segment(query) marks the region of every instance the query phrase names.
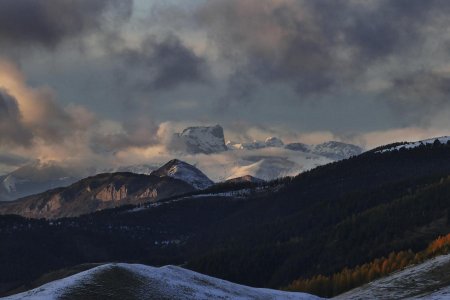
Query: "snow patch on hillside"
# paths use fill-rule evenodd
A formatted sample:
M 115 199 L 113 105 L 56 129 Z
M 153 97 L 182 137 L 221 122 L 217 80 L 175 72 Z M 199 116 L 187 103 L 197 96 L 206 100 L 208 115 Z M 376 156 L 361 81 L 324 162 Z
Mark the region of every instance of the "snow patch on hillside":
M 444 137 L 440 137 L 423 140 L 415 142 L 412 142 L 397 146 L 379 151 L 377 152 L 382 153 L 396 150 L 405 149 L 412 149 L 418 147 L 422 145 L 430 145 L 434 143 L 437 139 L 441 144 L 445 144 L 450 141 L 450 136 L 442 136 Z

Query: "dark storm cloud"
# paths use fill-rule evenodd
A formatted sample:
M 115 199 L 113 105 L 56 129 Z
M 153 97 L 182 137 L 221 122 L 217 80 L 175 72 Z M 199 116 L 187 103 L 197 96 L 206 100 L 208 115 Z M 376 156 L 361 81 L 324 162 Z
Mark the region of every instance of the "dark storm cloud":
M 74 117 L 68 113 L 65 109 L 58 104 L 51 94 L 46 95 L 45 93 L 40 95 L 42 112 L 41 110 L 39 122 L 29 125 L 30 129 L 36 137 L 42 139 L 48 143 L 59 143 L 73 134 L 78 130 L 79 130 L 86 124 L 78 124 Z
M 450 5 L 445 1 L 400 0 L 396 1 L 363 1 L 357 2 L 343 1 L 308 1 L 306 8 L 313 14 L 313 18 L 327 40 L 332 41 L 327 45 L 331 48 L 343 45 L 354 50 L 352 59 L 353 65 L 357 67 L 362 64 L 376 62 L 377 59 L 382 59 L 394 54 L 401 54 L 410 46 L 418 43 L 423 38 L 422 25 L 431 20 L 430 11 L 437 10 L 441 12 L 448 11 Z
M 221 55 L 236 69 L 229 82 L 230 95 L 236 97 L 247 97 L 252 93 L 250 88 L 243 93 L 238 90 L 240 86 L 247 87 L 251 76 L 263 84 L 277 82 L 288 83 L 302 96 L 327 93 L 337 88 L 351 89 L 354 81 L 375 65 L 391 58 L 405 59 L 412 58 L 414 51 L 419 50 L 428 35 L 424 31 L 427 26 L 434 27 L 436 20 L 440 20 L 449 12 L 450 1 L 404 1 L 327 1 L 323 0 L 309 1 L 229 0 L 207 2 L 199 10 L 196 17 L 200 25 L 208 31 L 209 37 L 217 46 Z
M 0 2 L 0 43 L 4 44 L 19 45 L 26 45 L 33 44 L 53 48 L 64 39 L 68 37 L 76 37 L 88 32 L 102 30 L 102 25 L 106 18 L 110 20 L 119 20 L 128 18 L 131 14 L 132 6 L 132 0 L 79 0 L 75 1 L 69 0 L 4 0 Z
M 6 145 L 31 146 L 36 138 L 44 141 L 49 144 L 56 144 L 73 135 L 76 131 L 81 130 L 87 124 L 78 124 L 74 117 L 58 105 L 55 101 L 52 94 L 45 91 L 36 94 L 30 100 L 40 103 L 35 107 L 36 111 L 32 121 L 26 122 L 23 117 L 17 99 L 5 90 L 0 88 L 0 145 Z M 23 105 L 30 105 L 29 102 L 24 102 Z
M 276 5 L 269 1 L 214 1 L 207 4 L 199 12 L 199 19 L 201 23 L 209 32 L 211 38 L 216 44 L 224 57 L 237 65 L 236 72 L 230 79 L 230 88 L 234 89 L 240 85 L 247 86 L 251 76 L 255 77 L 264 82 L 291 81 L 300 92 L 309 92 L 331 85 L 329 72 L 333 70 L 335 64 L 329 51 L 332 41 L 323 37 L 323 33 L 314 26 L 315 24 L 297 17 L 299 7 L 292 8 L 293 4 Z M 239 78 L 246 80 L 243 84 L 238 83 Z
M 25 127 L 22 122 L 22 118 L 21 114 L 19 110 L 18 103 L 16 99 L 7 93 L 8 92 L 0 88 L 0 144 L 12 145 L 27 146 L 31 146 L 31 141 L 33 136 L 30 130 Z
M 180 40 L 177 36 L 170 34 L 162 38 L 154 36 L 150 36 L 145 39 L 139 49 L 129 49 L 122 52 L 119 56 L 124 63 L 124 69 L 121 77 L 125 76 L 132 86 L 138 89 L 146 91 L 157 91 L 175 88 L 184 83 L 206 83 L 208 80 L 208 65 L 204 58 L 197 55 Z
M 122 125 L 123 130 L 121 132 L 105 133 L 98 133 L 93 135 L 90 144 L 92 151 L 99 153 L 105 153 L 116 152 L 131 147 L 139 147 L 143 148 L 160 143 L 157 137 L 158 126 L 148 118 L 138 118 L 133 120 L 125 121 Z
M 430 121 L 425 118 L 440 110 L 447 109 L 450 103 L 450 74 L 446 73 L 438 73 L 425 71 L 421 71 L 403 77 L 394 79 L 390 88 L 380 96 L 389 99 L 389 104 L 400 114 L 406 119 L 413 121 L 421 120 Z

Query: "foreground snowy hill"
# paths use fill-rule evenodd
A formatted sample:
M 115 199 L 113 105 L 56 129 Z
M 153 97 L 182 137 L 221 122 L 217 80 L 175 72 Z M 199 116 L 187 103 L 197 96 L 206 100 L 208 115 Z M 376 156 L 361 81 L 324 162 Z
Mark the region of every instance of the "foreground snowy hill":
M 108 264 L 97 267 L 60 280 L 54 281 L 32 290 L 4 298 L 9 300 L 24 299 L 101 299 L 295 299 L 308 300 L 321 299 L 315 296 L 303 293 L 282 292 L 277 290 L 254 288 L 237 284 L 204 275 L 175 266 L 167 266 L 159 268 L 136 264 L 120 264 Z
M 386 277 L 372 282 L 361 287 L 350 291 L 334 298 L 335 299 L 355 300 L 360 299 L 409 299 L 413 298 L 422 299 L 450 299 L 450 255 L 442 255 L 418 265 L 410 267 Z

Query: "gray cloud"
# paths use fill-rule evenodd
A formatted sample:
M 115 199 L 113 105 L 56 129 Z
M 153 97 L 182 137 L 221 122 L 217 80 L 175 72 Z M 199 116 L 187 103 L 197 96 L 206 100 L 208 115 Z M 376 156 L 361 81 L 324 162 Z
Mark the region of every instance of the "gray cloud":
M 0 89 L 0 144 L 7 145 L 30 146 L 32 141 L 33 136 L 31 131 L 23 125 L 21 113 L 20 113 L 17 100 L 12 96 L 8 94 L 7 90 Z
M 78 130 L 83 130 L 85 126 L 89 126 L 89 124 L 81 124 L 77 122 L 76 117 L 72 115 L 62 107 L 59 104 L 51 92 L 43 91 L 36 95 L 36 98 L 30 100 L 38 102 L 40 106 L 38 114 L 39 116 L 37 120 L 26 125 L 36 138 L 41 139 L 47 143 L 52 143 L 57 144 L 70 137 Z
M 3 110 L 2 115 L 22 133 L 8 136 L 8 144 L 27 145 L 37 140 L 36 146 L 57 151 L 60 145 L 82 145 L 86 152 L 94 151 L 94 160 L 103 155 L 154 145 L 158 126 L 150 122 L 132 121 L 138 114 L 158 122 L 173 121 L 194 125 L 198 122 L 219 122 L 243 140 L 251 139 L 254 130 L 267 131 L 278 126 L 282 132 L 332 131 L 335 137 L 405 126 L 432 127 L 428 121 L 447 105 L 450 81 L 446 70 L 450 70 L 449 55 L 450 35 L 447 31 L 450 25 L 450 2 L 442 0 L 335 0 L 229 0 L 199 1 L 138 1 L 134 13 L 125 27 L 108 26 L 129 19 L 131 12 L 131 1 L 107 0 L 15 0 L 7 0 L 0 3 L 0 52 L 15 53 L 17 45 L 21 47 L 16 61 L 26 75 L 26 84 L 36 99 L 28 101 L 38 105 L 21 113 L 29 122 L 24 125 L 20 112 L 27 104 L 21 97 L 24 93 L 8 91 L 21 104 L 15 109 Z M 79 121 L 84 113 L 72 114 L 69 103 L 84 105 L 97 121 Z M 72 43 L 62 43 L 72 38 L 83 39 L 85 48 L 72 49 Z M 169 136 L 164 144 L 175 149 L 181 147 Z M 248 132 L 234 125 L 243 120 L 247 121 Z M 58 97 L 43 91 L 48 84 Z M 6 135 L 1 135 L 0 144 L 6 144 Z M 152 3 L 160 3 L 156 10 L 151 9 Z
M 98 133 L 94 134 L 90 141 L 91 148 L 94 152 L 101 153 L 113 153 L 131 147 L 139 147 L 143 148 L 160 143 L 157 134 L 159 127 L 148 118 L 138 118 L 130 121 L 125 121 L 122 125 L 123 130 L 119 132 L 105 133 Z
M 326 94 L 337 89 L 352 90 L 356 81 L 370 68 L 394 57 L 398 61 L 413 57 L 429 36 L 425 30 L 430 25 L 435 29 L 434 23 L 450 11 L 449 1 L 326 1 L 322 0 L 310 1 L 231 0 L 206 2 L 198 11 L 196 17 L 201 27 L 208 31 L 209 37 L 219 49 L 221 56 L 233 66 L 235 70 L 229 81 L 230 98 L 247 98 L 255 88 L 248 83 L 257 80 L 263 84 L 282 82 L 291 85 L 303 99 L 311 95 Z
M 14 45 L 28 45 L 33 44 L 52 48 L 59 44 L 62 40 L 68 37 L 77 37 L 85 33 L 101 30 L 105 19 L 116 21 L 126 19 L 131 16 L 132 6 L 132 0 L 79 0 L 75 1 L 67 0 L 5 0 L 0 2 L 0 42 L 3 44 L 8 43 Z
M 146 91 L 158 91 L 176 88 L 182 84 L 191 83 L 204 83 L 208 82 L 208 65 L 204 58 L 197 55 L 189 48 L 175 35 L 170 34 L 161 38 L 156 36 L 148 36 L 142 43 L 139 49 L 126 49 L 117 56 L 124 62 L 122 74 L 119 78 L 125 77 L 135 88 Z M 130 66 L 133 70 L 129 70 Z
M 421 71 L 397 78 L 392 79 L 392 86 L 380 96 L 386 99 L 396 112 L 404 117 L 407 121 L 414 122 L 422 121 L 427 122 L 434 113 L 449 108 L 450 102 L 450 74 L 446 73 L 439 73 L 427 71 Z

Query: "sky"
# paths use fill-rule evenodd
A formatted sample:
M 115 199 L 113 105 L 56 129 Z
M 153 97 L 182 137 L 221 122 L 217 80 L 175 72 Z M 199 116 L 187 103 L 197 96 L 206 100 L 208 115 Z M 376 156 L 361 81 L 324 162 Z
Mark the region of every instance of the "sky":
M 227 139 L 241 142 L 277 135 L 286 142 L 318 143 L 331 140 L 353 143 L 369 149 L 379 145 L 397 141 L 409 141 L 450 134 L 450 18 L 450 2 L 443 0 L 334 0 L 87 0 L 5 0 L 0 2 L 0 173 L 36 159 L 88 164 L 141 163 L 152 157 L 167 153 L 167 142 L 171 135 L 188 126 L 222 124 Z

